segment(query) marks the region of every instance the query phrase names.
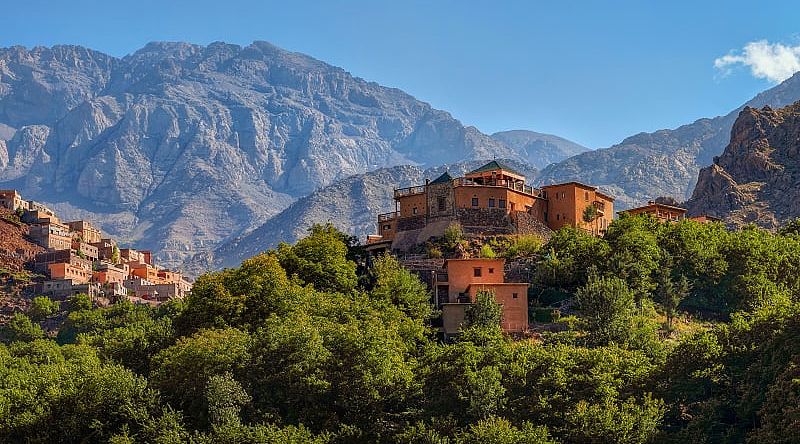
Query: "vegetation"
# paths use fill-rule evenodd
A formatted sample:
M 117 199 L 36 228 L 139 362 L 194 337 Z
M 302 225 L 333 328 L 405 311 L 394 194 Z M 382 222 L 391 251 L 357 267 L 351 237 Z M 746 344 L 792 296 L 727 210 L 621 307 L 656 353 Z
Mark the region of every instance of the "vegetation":
M 730 233 L 721 226 L 685 222 L 663 225 L 645 217 L 626 217 L 614 222 L 602 240 L 568 228 L 558 231 L 545 246 L 536 245 L 533 292 L 562 295 L 560 309 L 538 308 L 561 327 L 534 339 L 514 341 L 499 330 L 502 309 L 490 293 L 481 292 L 467 313 L 461 336 L 450 342 L 440 342 L 428 326 L 432 313 L 428 289 L 392 257 L 377 258 L 369 271 L 357 265 L 358 251 L 349 239 L 329 226 L 314 227 L 307 238 L 247 260 L 239 267 L 199 277 L 189 298 L 155 308 L 124 303 L 96 309 L 84 294 L 63 303 L 67 313 L 55 339 L 47 339 L 36 321 L 19 312 L 0 331 L 5 345 L 0 345 L 0 442 L 233 443 L 504 443 L 789 442 L 798 434 L 800 390 L 800 237 L 795 229 L 776 235 L 754 228 Z M 51 315 L 44 301 L 36 301 L 28 314 L 37 320 Z M 709 320 L 703 328 L 683 328 L 687 316 Z

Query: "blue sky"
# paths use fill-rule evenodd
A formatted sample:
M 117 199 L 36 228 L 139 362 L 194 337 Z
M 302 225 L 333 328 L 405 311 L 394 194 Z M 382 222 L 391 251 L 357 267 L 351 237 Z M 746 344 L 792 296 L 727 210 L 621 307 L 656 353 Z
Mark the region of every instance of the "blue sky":
M 790 2 L 606 1 L 397 1 L 246 1 L 238 0 L 150 1 L 5 1 L 0 16 L 0 46 L 25 45 L 82 44 L 120 57 L 154 40 L 178 40 L 206 44 L 216 40 L 242 44 L 264 39 L 284 48 L 305 53 L 345 69 L 357 76 L 404 90 L 484 132 L 523 128 L 560 135 L 594 148 L 608 146 L 638 132 L 678 126 L 702 117 L 724 114 L 780 79 L 782 73 L 800 63 L 800 8 Z M 761 48 L 744 46 L 764 40 Z

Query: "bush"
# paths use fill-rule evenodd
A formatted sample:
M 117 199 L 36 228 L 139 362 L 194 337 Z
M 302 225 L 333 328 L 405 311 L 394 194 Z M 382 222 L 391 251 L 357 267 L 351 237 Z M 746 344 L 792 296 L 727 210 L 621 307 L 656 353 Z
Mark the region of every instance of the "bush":
M 454 248 L 463 240 L 464 234 L 463 229 L 460 223 L 455 222 L 451 224 L 445 229 L 443 237 L 446 244 L 449 248 Z
M 520 235 L 513 238 L 511 243 L 507 250 L 506 249 L 505 258 L 512 259 L 520 257 L 530 257 L 539 253 L 543 245 L 543 240 L 539 237 L 535 235 Z
M 483 258 L 494 258 L 497 256 L 495 252 L 491 247 L 491 246 L 487 244 L 483 244 L 481 247 L 480 252 L 480 257 Z
M 52 300 L 45 296 L 37 296 L 32 299 L 31 304 L 27 312 L 28 316 L 35 321 L 41 321 L 54 314 L 59 310 L 59 303 Z

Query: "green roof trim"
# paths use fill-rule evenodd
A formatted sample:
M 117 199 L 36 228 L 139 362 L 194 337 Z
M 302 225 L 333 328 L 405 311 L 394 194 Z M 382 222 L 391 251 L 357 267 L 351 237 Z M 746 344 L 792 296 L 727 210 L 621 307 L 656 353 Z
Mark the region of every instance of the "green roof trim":
M 446 171 L 446 172 L 441 175 L 437 178 L 431 182 L 431 184 L 435 184 L 448 183 L 455 179 Z
M 514 169 L 498 162 L 494 160 L 466 174 L 478 173 L 495 170 L 504 170 L 524 177 L 525 175 Z

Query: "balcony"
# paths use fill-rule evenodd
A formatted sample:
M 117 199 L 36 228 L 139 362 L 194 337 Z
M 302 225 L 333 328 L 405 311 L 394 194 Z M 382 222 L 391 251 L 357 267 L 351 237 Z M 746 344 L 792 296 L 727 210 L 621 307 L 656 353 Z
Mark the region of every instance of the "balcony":
M 487 187 L 499 187 L 514 190 L 528 195 L 535 196 L 533 187 L 526 185 L 522 182 L 516 182 L 503 179 L 493 180 L 487 180 L 482 183 L 477 182 L 473 180 L 461 177 L 455 180 L 455 186 L 464 186 Z
M 425 193 L 425 185 L 415 186 L 404 188 L 394 190 L 394 198 L 396 199 L 407 196 Z
M 379 214 L 378 217 L 378 222 L 386 222 L 391 221 L 395 219 L 399 216 L 399 212 L 390 212 L 388 213 Z

